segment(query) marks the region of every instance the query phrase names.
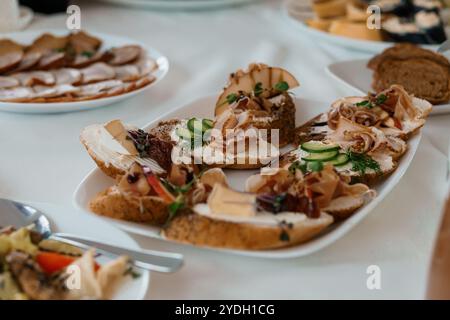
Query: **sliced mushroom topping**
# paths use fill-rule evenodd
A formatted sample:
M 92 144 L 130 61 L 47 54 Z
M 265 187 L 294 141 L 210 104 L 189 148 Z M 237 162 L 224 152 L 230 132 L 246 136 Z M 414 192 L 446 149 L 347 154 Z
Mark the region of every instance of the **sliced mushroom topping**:
M 82 79 L 83 84 L 87 84 L 95 82 L 107 80 L 111 79 L 115 77 L 115 72 L 113 68 L 104 63 L 100 62 L 99 62 L 81 70 L 82 75 L 83 77 L 83 81 Z
M 110 53 L 112 54 L 112 59 L 107 62 L 112 65 L 125 65 L 123 64 L 131 63 L 137 59 L 141 55 L 142 49 L 140 46 L 134 45 L 126 45 L 128 46 L 124 46 L 110 49 Z
M 3 89 L 15 87 L 20 85 L 20 84 L 19 80 L 13 77 L 10 77 L 0 76 L 0 89 Z

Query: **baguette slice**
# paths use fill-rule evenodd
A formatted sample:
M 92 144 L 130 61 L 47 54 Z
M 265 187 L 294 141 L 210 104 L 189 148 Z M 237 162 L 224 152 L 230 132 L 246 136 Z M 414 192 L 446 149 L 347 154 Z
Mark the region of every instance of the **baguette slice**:
M 311 239 L 318 234 L 333 222 L 332 216 L 322 212 L 320 217 L 316 219 L 311 219 L 302 214 L 297 214 L 304 216 L 303 220 L 291 225 L 278 224 L 268 225 L 257 223 L 239 222 L 232 222 L 213 218 L 195 213 L 176 216 L 167 227 L 162 231 L 162 235 L 167 239 L 199 246 L 226 248 L 233 249 L 256 250 L 273 249 L 291 246 L 305 242 Z
M 160 125 L 150 131 L 146 137 L 146 150 L 148 156 L 141 157 L 136 148 L 135 143 L 129 140 L 130 130 L 135 131 L 140 130 L 135 127 L 122 124 L 120 120 L 113 120 L 105 124 L 95 124 L 84 128 L 79 138 L 91 157 L 105 174 L 113 178 L 124 174 L 131 166 L 135 162 L 150 167 L 154 173 L 161 174 L 170 169 L 172 163 L 171 159 L 172 153 L 172 144 L 166 140 L 167 132 L 173 126 L 168 126 Z
M 111 138 L 109 137 L 104 125 L 100 124 L 96 124 L 86 127 L 81 133 L 80 140 L 93 160 L 94 160 L 98 167 L 107 175 L 113 178 L 124 174 L 139 157 L 124 154 L 114 150 L 117 146 L 115 143 L 112 148 L 108 146 L 108 143 L 113 143 Z M 129 126 L 126 126 L 127 129 L 135 129 Z

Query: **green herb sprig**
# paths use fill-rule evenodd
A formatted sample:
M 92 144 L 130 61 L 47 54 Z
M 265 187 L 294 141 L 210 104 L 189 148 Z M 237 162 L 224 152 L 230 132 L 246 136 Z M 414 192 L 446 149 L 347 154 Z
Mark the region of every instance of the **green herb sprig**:
M 358 172 L 362 175 L 366 174 L 366 170 L 370 169 L 374 170 L 377 174 L 381 173 L 381 171 L 379 163 L 371 158 L 369 155 L 360 153 L 356 153 L 351 151 L 347 151 L 346 155 L 350 158 L 349 159 L 352 164 L 352 171 Z
M 277 83 L 276 83 L 274 87 L 275 89 L 279 91 L 284 92 L 289 90 L 289 84 L 285 81 L 281 81 Z

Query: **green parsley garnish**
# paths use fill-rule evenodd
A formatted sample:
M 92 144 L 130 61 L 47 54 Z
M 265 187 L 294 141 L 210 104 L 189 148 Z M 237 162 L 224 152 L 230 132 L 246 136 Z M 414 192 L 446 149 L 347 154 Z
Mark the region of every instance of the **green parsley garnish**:
M 175 217 L 178 212 L 185 207 L 184 197 L 181 195 L 179 195 L 174 202 L 170 203 L 168 206 L 169 216 L 166 221 L 165 224 L 165 226 L 167 226 L 171 220 Z
M 289 90 L 289 84 L 285 81 L 281 81 L 276 84 L 275 84 L 274 88 L 279 91 L 284 92 L 288 90 Z
M 263 83 L 260 82 L 256 83 L 256 84 L 254 88 L 254 94 L 255 96 L 259 96 L 263 91 L 262 84 Z
M 318 172 L 322 171 L 323 167 L 323 163 L 320 161 L 314 161 L 309 164 L 309 168 L 314 172 Z
M 362 175 L 364 175 L 367 169 L 371 169 L 375 171 L 376 173 L 380 173 L 381 172 L 380 167 L 378 162 L 372 159 L 369 155 L 360 153 L 356 153 L 351 151 L 349 151 L 346 153 L 349 158 L 349 159 L 352 164 L 352 171 L 358 172 Z
M 237 102 L 238 96 L 238 95 L 234 93 L 229 94 L 226 98 L 226 102 L 227 100 L 228 104 L 231 104 L 235 102 L 236 100 Z
M 370 102 L 369 100 L 366 100 L 356 103 L 356 106 L 363 107 L 372 108 L 373 106 Z
M 359 102 L 354 105 L 362 107 L 373 108 L 374 106 L 378 106 L 382 104 L 387 100 L 387 96 L 384 94 L 379 94 L 375 99 L 375 101 L 364 100 Z
M 280 241 L 282 241 L 286 242 L 290 241 L 290 239 L 289 235 L 286 230 L 282 230 L 280 236 Z
M 387 96 L 385 94 L 381 94 L 377 96 L 376 99 L 376 104 L 379 105 L 383 104 L 387 99 Z
M 83 56 L 88 57 L 86 58 L 91 58 L 94 54 L 93 52 L 89 51 L 84 51 L 80 54 Z
M 295 174 L 296 170 L 300 170 L 304 175 L 307 171 L 307 164 L 305 163 L 303 163 L 298 160 L 296 160 L 289 166 L 288 170 L 293 174 Z

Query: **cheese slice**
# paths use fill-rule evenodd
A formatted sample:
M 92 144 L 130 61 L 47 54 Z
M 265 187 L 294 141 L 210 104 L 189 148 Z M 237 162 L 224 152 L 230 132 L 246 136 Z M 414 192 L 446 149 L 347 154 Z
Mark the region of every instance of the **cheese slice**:
M 128 132 L 125 128 L 120 120 L 113 120 L 107 123 L 106 123 L 104 127 L 106 130 L 112 137 L 122 148 L 121 151 L 119 147 L 116 151 L 122 154 L 133 155 L 137 155 L 139 154 L 132 140 L 128 139 Z
M 232 190 L 228 188 L 222 184 L 215 184 L 213 190 L 208 198 L 207 203 L 211 213 L 214 215 L 222 215 L 226 214 L 226 215 L 246 217 L 251 217 L 256 215 L 256 196 L 252 194 L 245 193 Z

